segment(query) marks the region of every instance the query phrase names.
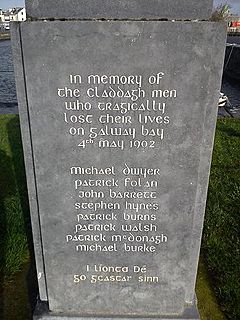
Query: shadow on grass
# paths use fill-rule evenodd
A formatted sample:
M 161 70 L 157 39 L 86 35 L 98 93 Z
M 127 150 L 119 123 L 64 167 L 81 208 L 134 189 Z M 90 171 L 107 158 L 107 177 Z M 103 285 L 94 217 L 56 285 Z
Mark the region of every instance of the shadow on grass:
M 212 282 L 207 269 L 204 261 L 203 256 L 201 253 L 199 261 L 197 278 L 196 285 L 196 291 L 198 302 L 198 308 L 200 313 L 201 319 L 202 320 L 226 320 L 226 318 L 221 309 L 216 298 L 215 293 L 213 289 Z
M 227 134 L 228 136 L 235 137 L 240 137 L 240 132 L 236 130 L 233 128 L 228 127 L 228 126 L 221 125 L 218 129 L 222 132 Z
M 28 248 L 30 255 L 30 263 L 28 272 L 27 276 L 28 292 L 29 301 L 31 308 L 31 312 L 34 309 L 36 302 L 38 294 L 36 273 L 33 243 L 32 235 L 30 218 L 28 196 L 25 171 L 25 167 L 23 157 L 21 138 L 19 123 L 19 118 L 14 116 L 8 123 L 7 127 L 8 135 L 10 146 L 12 153 L 12 159 L 15 172 L 16 181 L 19 192 L 21 205 L 22 209 L 26 236 L 27 236 Z M 17 126 L 18 130 L 15 129 Z
M 26 181 L 21 140 L 18 116 L 8 116 L 0 119 L 4 123 L 1 134 L 6 135 L 3 150 L 0 150 L 0 248 L 0 254 L 1 258 L 0 267 L 0 319 L 8 320 L 12 319 L 23 320 L 31 319 L 31 312 L 35 305 L 37 294 L 37 285 L 34 258 L 32 236 L 30 222 Z M 8 156 L 4 149 L 8 150 Z M 30 263 L 29 260 L 29 252 L 30 254 Z
M 11 164 L 11 158 L 7 156 L 5 152 L 2 150 L 0 150 L 0 169 L 1 167 L 0 174 L 0 191 L 1 189 L 0 196 L 0 319 L 4 319 L 4 267 L 6 264 L 6 250 L 5 252 L 6 246 L 6 218 L 4 212 L 5 207 L 4 202 L 4 198 L 12 193 L 10 189 L 8 187 L 11 183 L 11 176 L 8 175 L 8 171 L 6 170 L 6 166 L 10 166 Z M 3 182 L 8 181 L 7 185 Z

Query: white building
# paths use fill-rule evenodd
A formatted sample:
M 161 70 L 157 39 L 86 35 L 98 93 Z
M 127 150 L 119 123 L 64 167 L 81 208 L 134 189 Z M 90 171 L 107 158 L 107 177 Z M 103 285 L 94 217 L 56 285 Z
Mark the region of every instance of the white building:
M 26 19 L 26 12 L 25 8 L 13 8 L 6 11 L 4 11 L 0 9 L 0 22 L 20 21 L 25 21 Z
M 5 21 L 4 18 L 5 20 L 4 16 L 4 12 L 1 8 L 0 10 L 0 23 Z
M 17 8 L 13 15 L 13 19 L 15 19 L 12 21 L 25 21 L 26 19 L 26 9 L 24 8 Z

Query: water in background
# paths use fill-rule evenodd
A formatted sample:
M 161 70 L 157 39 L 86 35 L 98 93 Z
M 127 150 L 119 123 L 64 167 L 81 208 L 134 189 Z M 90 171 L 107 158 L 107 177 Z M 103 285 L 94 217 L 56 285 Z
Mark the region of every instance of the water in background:
M 233 107 L 237 107 L 240 106 L 240 81 L 234 80 L 224 77 L 223 76 L 222 86 L 221 90 L 224 94 L 228 96 L 230 102 Z M 240 36 L 228 36 L 227 41 L 229 43 L 235 43 L 240 45 Z
M 1 40 L 0 43 L 0 112 L 4 110 L 4 113 L 14 113 L 18 110 L 16 110 L 17 102 L 15 84 L 14 72 L 12 59 L 11 44 L 10 40 Z
M 228 36 L 227 39 L 228 44 L 229 43 L 233 43 L 240 44 L 240 36 Z
M 10 40 L 4 40 L 0 42 L 0 113 L 17 113 L 17 102 L 15 84 L 13 65 L 12 58 L 11 48 L 11 44 Z M 228 96 L 229 99 L 232 106 L 240 106 L 240 85 L 239 81 L 233 81 L 224 77 L 223 79 L 221 91 Z M 231 36 L 227 38 L 229 43 L 240 43 L 240 36 Z

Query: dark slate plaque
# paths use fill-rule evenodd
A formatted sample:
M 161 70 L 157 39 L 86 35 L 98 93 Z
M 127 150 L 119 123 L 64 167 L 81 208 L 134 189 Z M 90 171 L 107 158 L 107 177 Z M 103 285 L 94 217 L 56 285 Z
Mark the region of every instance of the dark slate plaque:
M 37 259 L 41 299 L 47 301 L 52 314 L 134 317 L 157 317 L 162 320 L 166 314 L 172 319 L 183 319 L 186 306 L 194 305 L 194 291 L 211 156 L 224 51 L 225 25 L 221 23 L 196 22 L 125 22 L 55 21 L 51 22 L 27 22 L 13 28 L 13 38 L 21 37 L 23 62 L 19 61 L 20 54 L 16 42 L 14 48 L 23 142 L 27 152 L 26 161 L 32 206 L 32 217 L 35 233 L 35 247 L 44 254 Z M 23 73 L 26 81 L 26 93 L 22 83 Z M 193 314 L 189 319 L 198 319 Z
M 72 0 L 68 1 L 62 0 L 53 1 L 45 0 L 26 0 L 26 6 L 28 17 L 43 19 L 52 18 L 58 19 L 62 18 L 79 19 L 139 19 L 143 18 L 148 19 L 207 19 L 210 17 L 212 8 L 213 0 L 140 0 Z

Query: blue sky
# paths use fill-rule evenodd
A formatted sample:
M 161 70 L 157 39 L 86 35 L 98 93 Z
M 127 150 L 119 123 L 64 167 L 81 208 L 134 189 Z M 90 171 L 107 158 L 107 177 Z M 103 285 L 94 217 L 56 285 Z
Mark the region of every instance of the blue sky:
M 222 3 L 224 3 L 226 2 L 230 4 L 232 8 L 232 10 L 230 10 L 234 13 L 238 13 L 240 16 L 240 0 L 214 0 L 214 5 L 216 6 Z M 24 0 L 0 0 L 0 8 L 5 9 L 3 10 L 13 7 L 20 6 L 24 6 Z

